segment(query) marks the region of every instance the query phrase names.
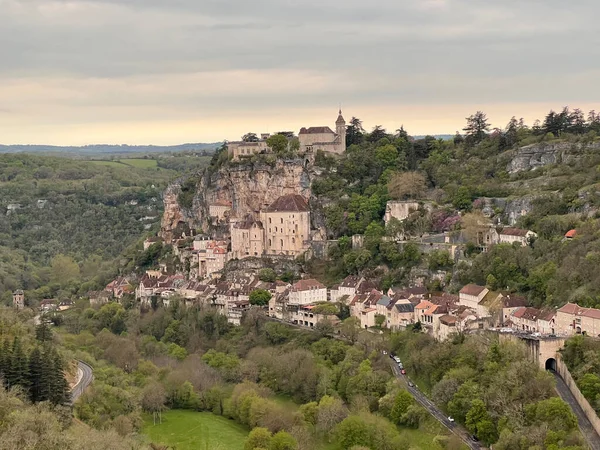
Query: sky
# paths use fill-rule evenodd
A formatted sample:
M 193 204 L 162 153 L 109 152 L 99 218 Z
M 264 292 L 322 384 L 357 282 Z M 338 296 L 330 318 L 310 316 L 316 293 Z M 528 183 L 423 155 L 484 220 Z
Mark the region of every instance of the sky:
M 504 127 L 512 115 L 530 122 L 566 105 L 600 111 L 600 35 L 597 24 L 600 2 L 591 0 L 329 0 L 0 0 L 0 143 L 74 145 L 98 143 L 169 144 L 234 140 L 247 132 L 297 131 L 303 126 L 334 125 L 340 104 L 346 120 L 359 116 L 367 130 L 379 124 L 391 131 L 403 126 L 411 134 L 443 134 L 462 129 L 467 116 L 482 109 L 495 127 Z

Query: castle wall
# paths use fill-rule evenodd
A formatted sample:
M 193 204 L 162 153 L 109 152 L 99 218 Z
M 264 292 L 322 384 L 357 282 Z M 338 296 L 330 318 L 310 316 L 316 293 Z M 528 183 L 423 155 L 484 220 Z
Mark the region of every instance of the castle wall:
M 261 218 L 265 232 L 265 252 L 268 254 L 282 254 L 294 256 L 301 254 L 308 248 L 308 242 L 310 239 L 310 212 L 261 212 Z

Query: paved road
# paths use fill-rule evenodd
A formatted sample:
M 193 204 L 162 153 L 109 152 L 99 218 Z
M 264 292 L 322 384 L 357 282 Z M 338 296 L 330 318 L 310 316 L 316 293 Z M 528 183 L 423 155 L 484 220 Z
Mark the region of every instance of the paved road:
M 390 359 L 392 370 L 395 376 L 404 384 L 406 388 L 413 396 L 418 403 L 422 406 L 436 419 L 449 430 L 460 438 L 471 450 L 480 450 L 481 446 L 476 442 L 472 441 L 468 432 L 459 425 L 448 420 L 448 417 L 415 386 L 409 386 L 407 377 L 401 374 L 398 365 Z
M 82 376 L 79 382 L 73 387 L 72 392 L 72 404 L 82 395 L 86 388 L 90 385 L 93 380 L 93 372 L 92 367 L 82 361 L 78 361 L 78 367 L 82 372 Z
M 582 434 L 586 440 L 589 446 L 593 450 L 600 450 L 600 439 L 597 433 L 572 394 L 568 387 L 557 372 L 550 370 L 551 373 L 555 376 L 556 382 L 556 389 L 559 395 L 565 402 L 569 404 L 572 410 L 577 417 L 578 423 Z

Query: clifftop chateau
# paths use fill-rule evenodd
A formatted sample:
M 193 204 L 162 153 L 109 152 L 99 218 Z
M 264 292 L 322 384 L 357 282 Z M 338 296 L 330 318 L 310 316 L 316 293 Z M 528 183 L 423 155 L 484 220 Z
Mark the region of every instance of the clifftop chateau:
M 340 109 L 335 125 L 335 132 L 328 126 L 302 127 L 298 134 L 299 144 L 299 150 L 301 154 L 315 152 L 319 150 L 330 153 L 341 155 L 346 149 L 346 123 L 343 117 Z M 228 143 L 228 150 L 231 157 L 236 160 L 241 156 L 249 156 L 259 153 L 267 153 L 271 151 L 267 143 L 270 134 L 266 133 L 262 133 L 259 140 L 253 141 L 236 141 Z

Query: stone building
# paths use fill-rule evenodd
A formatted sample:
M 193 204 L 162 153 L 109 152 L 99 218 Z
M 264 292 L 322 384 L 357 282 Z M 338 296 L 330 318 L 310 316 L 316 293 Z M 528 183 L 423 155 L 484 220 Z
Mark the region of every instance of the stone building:
M 218 221 L 222 221 L 226 219 L 226 213 L 230 211 L 232 207 L 231 202 L 223 200 L 219 200 L 209 205 L 209 216 L 214 219 Z
M 261 214 L 261 219 L 264 227 L 265 239 L 264 250 L 267 255 L 279 255 L 298 256 L 307 250 L 309 246 L 310 236 L 310 211 L 308 203 L 305 198 L 297 194 L 292 194 L 280 197 L 265 210 Z
M 270 136 L 266 134 L 261 135 L 261 140 L 254 142 L 236 141 L 227 143 L 227 146 L 229 154 L 233 160 L 238 160 L 242 157 L 248 157 L 260 153 L 265 153 L 271 151 L 267 144 L 266 139 Z
M 220 271 L 224 268 L 227 261 L 227 251 L 225 248 L 215 245 L 203 250 L 198 250 L 198 259 L 199 267 L 198 274 L 200 278 L 210 277 L 213 274 Z
M 264 240 L 265 242 L 265 231 L 262 222 L 255 220 L 250 214 L 245 220 L 238 222 L 231 222 L 230 226 L 231 240 L 231 257 L 239 259 L 251 256 L 262 256 L 265 251 Z
M 335 133 L 329 126 L 309 127 L 310 128 L 302 127 L 299 132 L 300 151 L 306 153 L 315 152 L 319 150 L 330 153 L 341 154 L 346 150 L 346 124 L 340 109 L 338 117 L 335 123 L 336 127 Z
M 306 279 L 299 281 L 292 286 L 289 292 L 289 305 L 307 305 L 319 302 L 327 302 L 327 288 L 316 279 Z
M 13 293 L 13 307 L 17 309 L 23 309 L 25 306 L 25 302 L 24 291 L 22 290 L 18 290 Z

